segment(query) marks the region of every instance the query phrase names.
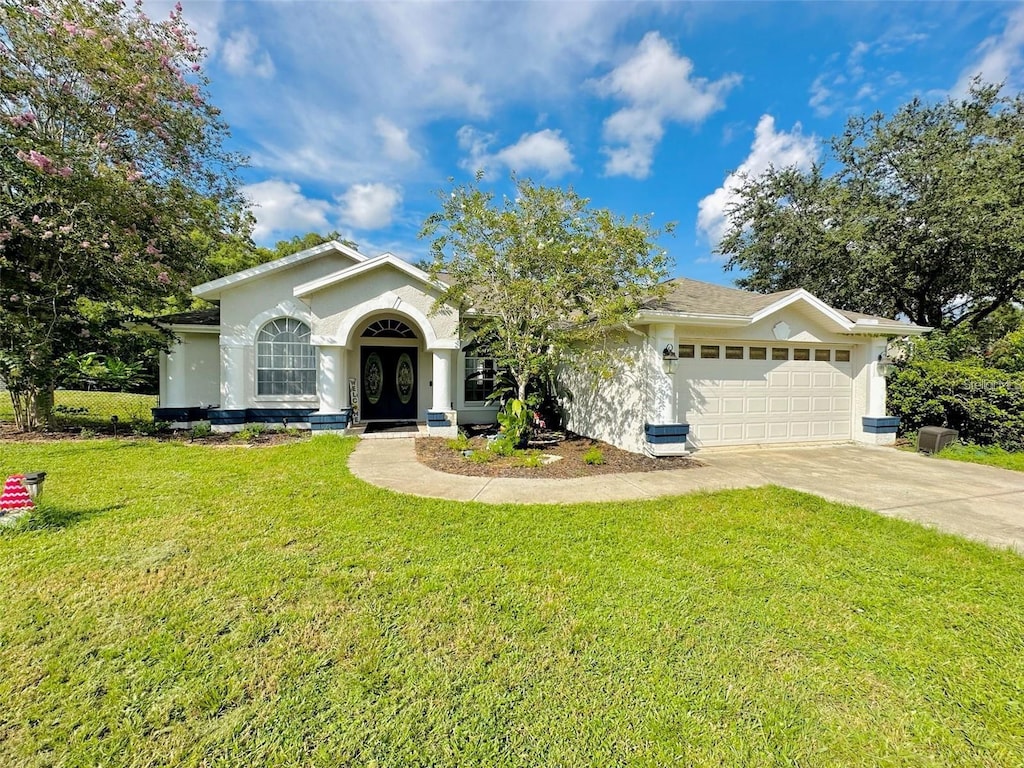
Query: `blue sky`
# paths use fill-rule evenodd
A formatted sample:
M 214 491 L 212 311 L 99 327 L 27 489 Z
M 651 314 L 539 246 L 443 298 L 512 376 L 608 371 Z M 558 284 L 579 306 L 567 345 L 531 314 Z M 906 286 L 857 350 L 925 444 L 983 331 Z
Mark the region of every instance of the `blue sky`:
M 623 216 L 653 212 L 655 223 L 677 222 L 676 235 L 663 241 L 674 258 L 673 274 L 727 284 L 733 279 L 713 253 L 737 168 L 755 174 L 771 164 L 809 166 L 851 114 L 893 109 L 912 98 L 939 99 L 962 93 L 975 73 L 1019 91 L 1024 80 L 1024 5 L 1005 3 L 731 3 L 530 2 L 526 3 L 234 2 L 183 0 L 185 14 L 207 47 L 212 99 L 233 129 L 233 147 L 252 158 L 243 176 L 258 219 L 256 238 L 261 245 L 308 231 L 340 230 L 370 256 L 387 250 L 409 260 L 426 256 L 426 243 L 416 238 L 421 223 L 436 207 L 438 190 L 469 180 L 480 167 L 497 193 L 506 190 L 509 170 L 543 183 L 568 187 Z

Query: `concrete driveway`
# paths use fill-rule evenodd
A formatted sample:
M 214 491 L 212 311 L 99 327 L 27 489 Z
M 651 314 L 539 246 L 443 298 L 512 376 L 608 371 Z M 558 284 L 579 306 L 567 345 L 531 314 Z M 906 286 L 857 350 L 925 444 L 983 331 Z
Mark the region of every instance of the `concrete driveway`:
M 1024 473 L 940 459 L 893 449 L 849 444 L 787 448 L 705 451 L 696 456 L 705 466 L 695 469 L 608 475 L 569 479 L 480 478 L 445 474 L 418 463 L 412 438 L 393 440 L 362 440 L 352 455 L 348 466 L 355 476 L 377 485 L 420 496 L 492 503 L 565 503 L 653 498 L 702 490 L 752 487 L 775 484 L 819 495 L 833 501 L 856 505 L 893 517 L 916 521 L 956 534 L 1024 552 Z

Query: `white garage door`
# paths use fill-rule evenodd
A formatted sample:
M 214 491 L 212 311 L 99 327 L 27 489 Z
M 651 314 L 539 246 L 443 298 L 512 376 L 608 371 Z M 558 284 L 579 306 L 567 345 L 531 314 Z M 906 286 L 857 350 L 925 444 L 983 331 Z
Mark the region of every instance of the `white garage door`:
M 698 342 L 679 346 L 681 359 L 676 373 L 681 417 L 690 425 L 690 441 L 697 447 L 774 443 L 847 440 L 851 438 L 852 378 L 849 348 L 815 347 L 792 344 L 756 345 Z

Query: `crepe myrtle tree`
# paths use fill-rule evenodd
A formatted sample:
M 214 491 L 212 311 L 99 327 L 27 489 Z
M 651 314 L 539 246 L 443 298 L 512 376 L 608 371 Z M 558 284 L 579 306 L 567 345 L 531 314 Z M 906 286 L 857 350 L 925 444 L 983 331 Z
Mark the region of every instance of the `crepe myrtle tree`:
M 430 274 L 449 285 L 435 304 L 457 306 L 478 343 L 513 380 L 517 399 L 525 402 L 530 383 L 543 383 L 561 363 L 585 364 L 598 361 L 609 330 L 629 324 L 643 304 L 658 295 L 669 265 L 666 251 L 656 243 L 659 237 L 673 229 L 672 223 L 661 229 L 652 227 L 650 215 L 622 218 L 607 210 L 591 208 L 590 201 L 572 190 L 539 185 L 526 178 L 512 177 L 513 195 L 499 198 L 480 188 L 481 175 L 473 182 L 440 193 L 441 209 L 427 218 L 420 234 L 431 241 Z
M 242 159 L 224 149 L 227 127 L 207 98 L 207 80 L 202 71 L 203 54 L 178 5 L 164 20 L 153 20 L 143 12 L 141 0 L 130 6 L 119 0 L 0 0 L 0 374 L 14 401 L 16 421 L 24 430 L 36 427 L 46 420 L 67 358 L 90 352 L 103 353 L 128 321 L 158 309 L 168 298 L 185 296 L 194 275 L 202 273 L 205 259 L 226 237 L 245 237 L 251 221 L 239 192 L 236 170 Z

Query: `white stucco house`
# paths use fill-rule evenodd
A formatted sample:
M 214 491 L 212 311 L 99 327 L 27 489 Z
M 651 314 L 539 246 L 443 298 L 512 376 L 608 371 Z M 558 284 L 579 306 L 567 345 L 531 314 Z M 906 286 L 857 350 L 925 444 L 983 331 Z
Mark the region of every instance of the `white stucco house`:
M 429 434 L 452 435 L 460 424 L 494 422 L 496 407 L 485 402 L 494 385 L 494 363 L 460 340 L 457 308 L 432 309 L 441 289 L 426 273 L 388 253 L 370 258 L 341 243 L 331 242 L 194 287 L 193 294 L 216 304 L 218 308 L 165 318 L 178 340 L 160 360 L 160 404 L 153 417 L 182 427 L 207 419 L 215 430 L 230 431 L 252 422 L 281 423 L 323 431 L 350 431 L 357 422 L 412 421 L 425 425 Z M 885 379 L 879 364 L 891 339 L 929 330 L 893 320 L 837 310 L 800 289 L 765 295 L 680 278 L 670 282 L 666 297 L 643 311 L 612 340 L 614 363 L 611 377 L 567 369 L 560 381 L 567 428 L 631 451 L 665 456 L 708 447 L 804 442 L 893 442 L 899 421 L 885 414 Z

